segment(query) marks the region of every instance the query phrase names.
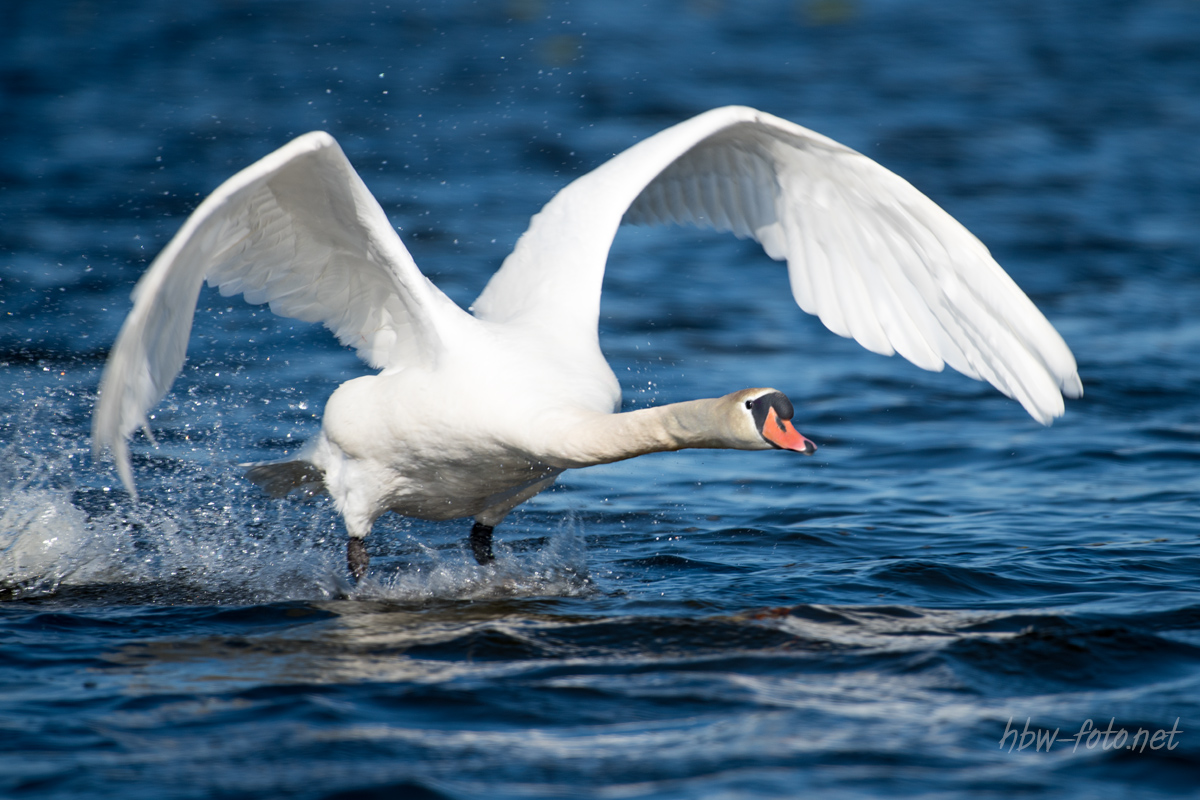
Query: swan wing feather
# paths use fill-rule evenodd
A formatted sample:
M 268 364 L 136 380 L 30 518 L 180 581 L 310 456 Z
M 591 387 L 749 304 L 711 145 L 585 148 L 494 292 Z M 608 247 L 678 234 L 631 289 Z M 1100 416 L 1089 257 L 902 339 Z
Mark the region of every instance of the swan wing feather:
M 458 308 L 421 274 L 382 210 L 331 135 L 317 131 L 298 138 L 231 177 L 202 202 L 151 265 L 132 293 L 134 304 L 108 357 L 93 418 L 93 449 L 98 452 L 106 446 L 112 450 L 122 482 L 135 495 L 126 439 L 138 426 L 146 426 L 146 413 L 165 396 L 184 361 L 199 291 L 205 280 L 226 296 L 241 294 L 251 303 L 268 303 L 272 311 L 286 317 L 322 323 L 372 367 L 386 368 L 433 359 L 441 346 L 437 329 Z
M 646 139 L 564 188 L 537 214 L 511 254 L 472 307 L 484 319 L 552 325 L 561 342 L 595 342 L 600 290 L 609 247 L 619 224 L 692 224 L 758 240 L 770 257 L 786 262 L 793 295 L 803 311 L 817 315 L 829 329 L 883 355 L 897 353 L 926 370 L 941 370 L 946 364 L 1017 399 L 1034 418 L 1046 425 L 1064 412 L 1064 398 L 1082 395 L 1075 359 L 1058 333 L 972 234 L 911 184 L 860 153 L 798 125 L 754 109 L 734 106 L 712 110 Z

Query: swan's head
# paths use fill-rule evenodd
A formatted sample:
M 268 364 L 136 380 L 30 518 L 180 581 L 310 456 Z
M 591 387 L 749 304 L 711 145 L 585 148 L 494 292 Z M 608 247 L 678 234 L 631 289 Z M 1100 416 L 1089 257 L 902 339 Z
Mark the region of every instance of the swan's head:
M 736 427 L 748 449 L 785 449 L 810 455 L 816 451 L 816 445 L 797 431 L 791 423 L 795 411 L 790 400 L 781 392 L 768 388 L 744 389 L 724 398 L 734 407 L 729 410 L 739 418 Z

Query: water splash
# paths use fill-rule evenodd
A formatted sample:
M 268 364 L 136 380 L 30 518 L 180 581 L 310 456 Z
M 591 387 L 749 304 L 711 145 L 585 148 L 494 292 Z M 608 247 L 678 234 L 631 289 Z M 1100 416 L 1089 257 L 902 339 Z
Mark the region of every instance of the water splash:
M 347 575 L 344 558 L 345 532 L 328 498 L 271 500 L 243 480 L 222 439 L 185 451 L 164 447 L 138 460 L 145 499 L 136 505 L 120 489 L 95 483 L 98 470 L 79 468 L 87 453 L 85 437 L 45 423 L 47 418 L 63 414 L 66 399 L 60 390 L 49 390 L 24 403 L 15 439 L 0 457 L 0 597 L 15 599 L 98 591 L 112 602 L 153 602 L 167 604 L 235 604 L 343 598 L 413 601 L 555 595 L 572 596 L 591 591 L 583 540 L 576 521 L 568 516 L 545 546 L 529 550 L 497 543 L 498 562 L 482 568 L 457 543 L 432 545 L 427 541 L 443 539 L 439 526 L 409 521 L 386 525 L 372 537 L 371 546 L 386 553 L 375 559 L 367 579 L 357 587 Z
M 60 583 L 88 560 L 80 561 L 88 536 L 86 516 L 62 497 L 53 492 L 41 490 L 28 490 L 6 495 L 0 503 L 0 594 L 16 597 L 53 592 Z
M 485 566 L 476 564 L 464 548 L 447 550 L 431 547 L 411 536 L 419 551 L 417 558 L 408 557 L 400 569 L 383 571 L 377 566 L 350 595 L 356 599 L 382 599 L 394 601 L 417 602 L 438 599 L 474 600 L 540 596 L 579 596 L 596 591 L 589 575 L 586 548 L 579 524 L 573 515 L 568 515 L 549 538 L 545 546 L 526 551 L 498 542 L 495 546 L 497 561 Z

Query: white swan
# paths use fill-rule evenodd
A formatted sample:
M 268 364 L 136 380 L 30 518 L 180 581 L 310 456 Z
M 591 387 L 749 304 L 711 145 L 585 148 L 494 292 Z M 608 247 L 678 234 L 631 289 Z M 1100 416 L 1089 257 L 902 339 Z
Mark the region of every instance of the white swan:
M 349 532 L 348 563 L 357 578 L 368 566 L 363 539 L 384 511 L 435 520 L 474 516 L 471 544 L 481 564 L 491 559 L 491 531 L 512 508 L 548 487 L 564 470 L 681 448 L 786 449 L 810 453 L 816 448 L 792 427 L 793 406 L 782 393 L 765 388 L 620 414 L 620 386 L 598 347 L 598 319 L 602 280 L 610 244 L 620 223 L 692 223 L 755 238 L 772 258 L 787 262 L 792 292 L 801 308 L 876 353 L 899 354 L 928 371 L 950 366 L 1015 398 L 1043 425 L 1064 412 L 1064 399 L 1083 393 L 1073 356 L 1059 335 L 974 236 L 910 184 L 868 158 L 817 133 L 748 107 L 714 109 L 650 137 L 565 187 L 542 209 L 468 313 L 458 307 L 421 274 L 383 212 L 332 137 L 320 131 L 304 135 L 230 178 L 200 205 L 150 267 L 133 292 L 134 306 L 106 363 L 93 423 L 93 449 L 111 448 L 121 480 L 136 499 L 126 439 L 164 395 L 182 365 L 202 281 L 288 317 L 323 323 L 380 373 L 345 382 L 326 405 L 321 432 L 294 460 L 250 466 L 247 476 L 275 496 L 297 489 L 330 492 Z

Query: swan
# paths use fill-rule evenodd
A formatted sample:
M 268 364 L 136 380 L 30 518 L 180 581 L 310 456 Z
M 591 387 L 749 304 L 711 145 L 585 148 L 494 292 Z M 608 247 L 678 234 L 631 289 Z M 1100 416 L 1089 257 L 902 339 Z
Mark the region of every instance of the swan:
M 693 224 L 754 238 L 774 260 L 785 261 L 795 301 L 835 333 L 885 356 L 897 353 L 925 370 L 953 369 L 991 384 L 1045 425 L 1064 413 L 1064 398 L 1083 394 L 1075 360 L 1064 340 L 971 233 L 909 183 L 861 154 L 807 128 L 749 107 L 733 106 L 711 110 L 641 141 L 559 191 L 538 214 L 468 311 L 459 307 L 422 275 L 381 208 L 331 135 L 318 131 L 301 136 L 231 177 L 197 207 L 132 291 L 133 306 L 107 359 L 93 416 L 93 452 L 110 450 L 124 488 L 137 501 L 127 440 L 138 426 L 152 439 L 145 414 L 164 397 L 182 366 L 202 282 L 288 317 L 322 323 L 379 373 L 351 379 L 335 390 L 325 408 L 320 433 L 289 460 L 245 465 L 247 477 L 273 495 L 329 493 L 348 530 L 347 565 L 357 580 L 369 566 L 364 540 L 385 510 L 432 521 L 474 517 L 469 543 L 479 564 L 493 560 L 492 530 L 513 508 L 549 487 L 564 471 L 680 448 L 779 449 L 811 454 L 816 446 L 793 427 L 794 407 L 784 393 L 768 387 L 621 413 L 621 387 L 598 347 L 598 322 L 602 280 L 612 240 L 620 224 Z

